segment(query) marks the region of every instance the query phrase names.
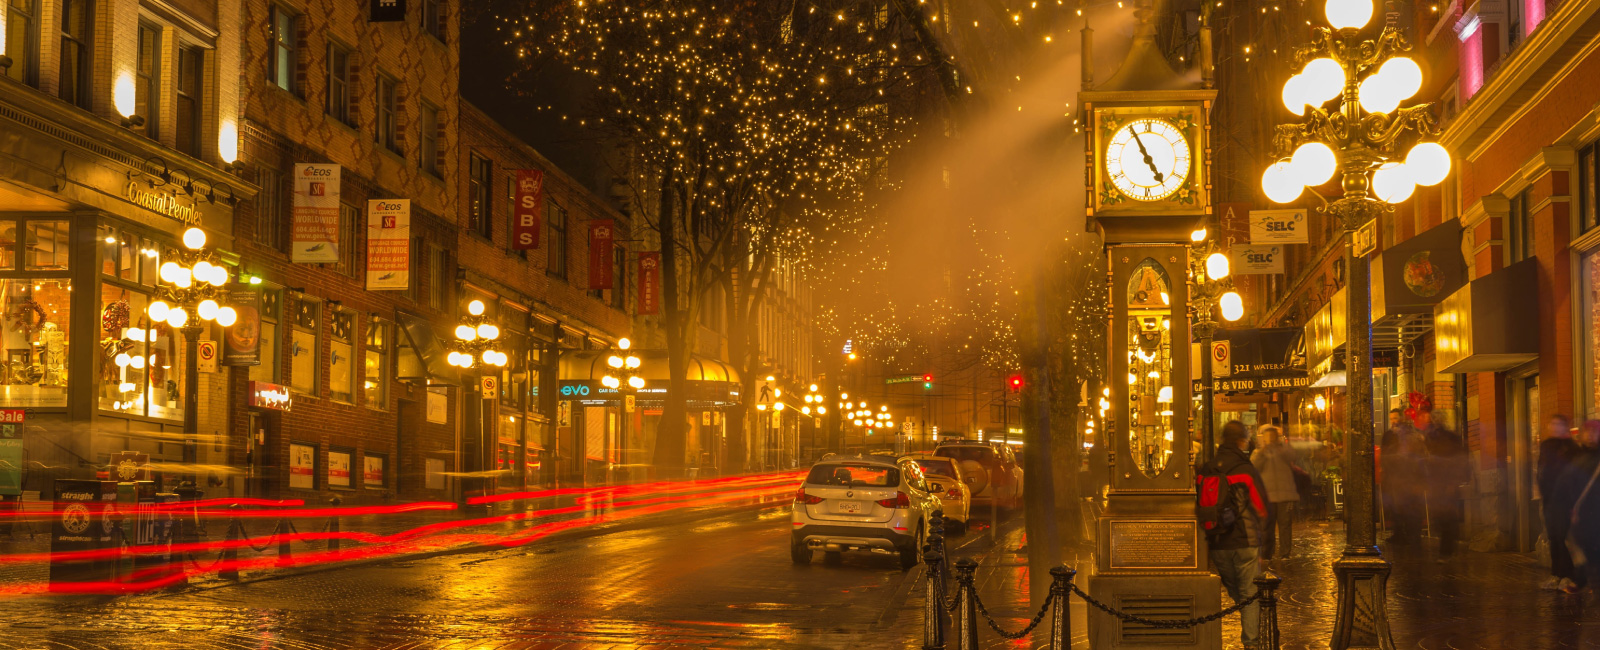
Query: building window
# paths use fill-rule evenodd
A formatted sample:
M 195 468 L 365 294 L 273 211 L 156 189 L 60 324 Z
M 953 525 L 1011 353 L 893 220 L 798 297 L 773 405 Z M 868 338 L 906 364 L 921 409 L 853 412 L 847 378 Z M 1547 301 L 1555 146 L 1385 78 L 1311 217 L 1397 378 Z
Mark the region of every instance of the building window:
M 351 124 L 349 91 L 350 85 L 350 50 L 337 43 L 329 42 L 326 60 L 328 81 L 325 111 L 334 119 L 345 124 Z
M 141 22 L 138 26 L 138 48 L 136 72 L 134 115 L 144 118 L 143 133 L 151 139 L 158 137 L 158 131 L 161 90 L 160 53 L 161 49 L 159 28 Z
M 364 230 L 359 207 L 341 202 L 340 211 L 339 261 L 336 267 L 340 273 L 355 278 L 361 278 L 360 237 Z
M 179 47 L 176 74 L 176 145 L 179 150 L 197 158 L 201 157 L 202 111 L 201 93 L 203 88 L 203 65 L 204 55 L 201 47 Z
M 1580 389 L 1579 393 L 1587 393 L 1586 398 L 1589 419 L 1600 419 L 1600 249 L 1594 249 L 1582 254 L 1580 265 L 1581 307 L 1580 320 L 1584 325 L 1583 338 L 1587 369 L 1588 390 Z
M 1600 206 L 1596 206 L 1600 199 L 1600 140 L 1582 148 L 1579 154 L 1579 165 L 1576 186 L 1579 197 L 1579 233 L 1587 232 L 1600 224 Z
M 183 365 L 180 334 L 165 323 L 153 323 L 146 310 L 153 299 L 149 288 L 108 281 L 101 284 L 99 322 L 105 334 L 99 357 L 101 386 L 98 395 L 99 409 L 153 418 L 179 419 L 183 417 Z
M 311 444 L 291 442 L 289 446 L 289 488 L 294 489 L 302 489 L 311 490 L 316 488 L 316 473 L 317 447 Z
M 291 361 L 290 368 L 290 385 L 296 392 L 312 397 L 318 396 L 319 378 L 319 356 L 321 303 L 319 299 L 303 296 L 291 301 L 292 315 L 290 346 Z
M 353 357 L 353 339 L 354 313 L 347 310 L 333 310 L 330 320 L 331 331 L 330 348 L 330 397 L 335 400 L 350 403 L 354 403 L 354 393 L 355 365 Z
M 90 0 L 62 0 L 59 9 L 61 13 L 61 44 L 58 91 L 62 100 L 82 108 L 90 109 L 90 65 L 92 57 L 90 49 L 93 14 Z
M 435 310 L 442 310 L 446 295 L 445 291 L 447 279 L 446 258 L 444 250 L 438 246 L 428 245 L 428 272 L 429 276 L 428 289 L 428 306 Z
M 397 135 L 398 94 L 395 80 L 380 74 L 377 79 L 377 88 L 376 99 L 377 103 L 375 133 L 376 142 L 392 152 L 400 153 Z
M 469 157 L 469 226 L 473 232 L 487 239 L 492 239 L 492 216 L 491 209 L 492 163 L 487 159 L 473 152 Z
M 1529 203 L 1529 192 L 1525 190 L 1511 199 L 1507 239 L 1508 243 L 1507 264 L 1515 263 L 1533 256 L 1534 224 Z
M 391 338 L 391 324 L 373 317 L 368 326 L 364 349 L 363 382 L 364 399 L 367 406 L 376 409 L 388 409 L 387 377 L 389 365 L 389 342 Z
M 269 35 L 270 47 L 267 73 L 269 82 L 284 90 L 291 92 L 297 92 L 295 80 L 297 61 L 296 53 L 297 27 L 298 17 L 274 5 L 269 12 Z
M 69 269 L 70 234 L 71 226 L 69 221 L 61 220 L 30 220 L 26 222 L 25 271 L 64 271 Z
M 503 218 L 507 226 L 506 240 L 508 248 L 515 244 L 516 238 L 514 230 L 516 226 L 516 217 L 515 213 L 517 200 L 516 196 L 517 188 L 517 174 L 513 172 L 504 175 L 505 185 L 504 205 L 506 206 L 506 213 Z M 510 249 L 509 253 L 525 260 L 529 259 L 528 249 Z
M 281 251 L 284 243 L 284 205 L 282 199 L 284 190 L 282 176 L 277 170 L 263 167 L 257 170 L 257 184 L 261 189 L 255 202 L 256 214 L 254 237 L 256 242 L 271 249 Z
M 282 290 L 275 288 L 265 288 L 261 288 L 261 304 L 258 327 L 260 364 L 248 367 L 249 380 L 277 384 L 280 380 L 279 368 L 281 359 Z M 245 320 L 241 317 L 241 324 Z
M 441 0 L 421 0 L 423 30 L 442 42 L 446 40 L 444 30 L 446 22 L 443 12 L 445 3 Z
M 439 110 L 424 102 L 421 107 L 421 115 L 419 165 L 424 171 L 436 176 L 440 176 L 438 161 L 438 142 Z
M 547 202 L 546 215 L 548 226 L 548 241 L 547 274 L 551 276 L 565 279 L 567 275 L 567 211 L 552 200 Z
M 22 315 L 0 330 L 0 341 L 3 345 L 0 372 L 6 379 L 5 391 L 0 394 L 0 405 L 12 408 L 47 407 L 67 407 L 67 367 L 70 341 L 72 282 L 66 278 L 0 279 L 0 306 L 7 314 Z M 6 224 L 14 226 L 15 220 Z
M 385 477 L 386 455 L 370 453 L 363 454 L 362 485 L 366 488 L 382 489 L 386 484 Z
M 528 337 L 511 329 L 515 327 L 525 326 L 526 314 L 516 310 L 506 310 L 517 324 L 506 323 L 505 327 L 508 332 L 504 337 L 504 347 L 499 348 L 508 355 L 508 363 L 501 371 L 500 393 L 501 407 L 507 410 L 519 412 L 524 410 L 528 395 L 527 348 Z
M 327 483 L 330 488 L 342 488 L 347 489 L 352 488 L 351 475 L 351 464 L 354 451 L 346 448 L 332 448 L 328 454 L 328 472 Z
M 36 0 L 9 0 L 7 7 L 4 26 L 5 34 L 5 53 L 13 59 L 12 65 L 5 71 L 6 75 L 17 82 L 37 87 L 37 70 L 38 48 L 36 32 Z

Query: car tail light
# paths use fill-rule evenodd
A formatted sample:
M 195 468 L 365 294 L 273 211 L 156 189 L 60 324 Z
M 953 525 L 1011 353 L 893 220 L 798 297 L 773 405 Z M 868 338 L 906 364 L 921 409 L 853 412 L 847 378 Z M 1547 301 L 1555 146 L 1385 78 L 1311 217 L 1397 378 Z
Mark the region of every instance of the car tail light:
M 952 486 L 947 491 L 947 495 L 951 498 L 960 498 L 962 494 L 959 488 Z
M 879 500 L 875 502 L 880 506 L 887 508 L 910 508 L 910 503 L 908 495 L 904 492 L 898 492 L 895 498 Z
M 810 504 L 814 504 L 822 502 L 824 499 L 821 497 L 810 495 L 805 492 L 804 484 L 802 484 L 796 494 L 794 501 L 799 503 Z

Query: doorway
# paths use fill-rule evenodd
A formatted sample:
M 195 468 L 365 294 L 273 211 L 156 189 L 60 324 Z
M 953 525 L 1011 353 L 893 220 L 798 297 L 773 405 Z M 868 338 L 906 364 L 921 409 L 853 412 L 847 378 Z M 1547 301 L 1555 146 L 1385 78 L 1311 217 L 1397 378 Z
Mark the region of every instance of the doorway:
M 1511 402 L 1510 417 L 1507 428 L 1508 438 L 1506 448 L 1508 456 L 1503 460 L 1511 479 L 1511 504 L 1503 510 L 1511 515 L 1516 546 L 1519 551 L 1532 551 L 1542 528 L 1540 504 L 1534 483 L 1534 469 L 1537 465 L 1537 458 L 1541 417 L 1539 376 L 1534 368 L 1526 372 L 1513 374 L 1508 380 L 1508 391 Z

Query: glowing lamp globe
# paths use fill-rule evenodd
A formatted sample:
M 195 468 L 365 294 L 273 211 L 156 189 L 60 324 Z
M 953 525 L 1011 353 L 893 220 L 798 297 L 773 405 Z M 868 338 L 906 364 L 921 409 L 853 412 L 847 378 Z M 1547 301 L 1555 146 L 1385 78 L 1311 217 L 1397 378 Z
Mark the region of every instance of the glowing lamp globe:
M 635 389 L 639 389 L 643 387 L 646 381 L 642 377 L 634 376 L 628 379 L 629 386 Z
M 1361 82 L 1359 89 L 1359 99 L 1361 108 L 1372 113 L 1388 113 L 1394 111 L 1405 97 L 1400 86 L 1400 79 L 1390 73 L 1387 64 L 1376 73 Z
M 129 365 L 130 361 L 130 356 L 125 353 L 119 353 L 115 358 L 115 364 L 119 367 L 125 367 Z
M 1196 243 L 1203 242 L 1208 235 L 1207 229 L 1203 227 L 1196 230 L 1191 233 L 1191 241 Z
M 608 367 L 617 368 L 622 368 L 624 363 L 622 358 L 612 354 L 607 360 Z
M 219 310 L 215 320 L 220 326 L 227 327 L 234 325 L 237 321 L 237 311 L 231 307 L 223 307 Z
M 1374 12 L 1374 7 L 1371 0 L 1328 0 L 1325 6 L 1325 14 L 1331 26 L 1337 29 L 1358 29 L 1365 26 L 1371 19 Z
M 638 357 L 629 355 L 625 360 L 625 366 L 629 369 L 636 369 L 640 367 L 641 361 Z
M 480 300 L 475 299 L 469 303 L 468 308 L 469 313 L 474 316 L 479 316 L 483 314 L 485 309 L 484 303 Z
M 1304 190 L 1304 186 L 1296 177 L 1289 162 L 1280 161 L 1268 167 L 1263 175 L 1262 184 L 1263 189 L 1268 198 L 1277 203 L 1288 203 L 1298 198 Z
M 176 328 L 182 328 L 187 324 L 189 316 L 185 310 L 181 308 L 171 308 L 168 313 L 167 320 L 168 324 Z
M 1282 101 L 1289 111 L 1298 116 L 1304 115 L 1306 106 L 1309 102 L 1312 91 L 1310 87 L 1311 81 L 1302 75 L 1293 75 L 1284 85 L 1282 93 Z
M 455 334 L 458 339 L 464 341 L 471 341 L 477 339 L 477 332 L 473 327 L 466 325 L 460 325 L 455 329 Z
M 1343 89 L 1346 79 L 1343 68 L 1333 59 L 1324 57 L 1313 60 L 1306 65 L 1299 76 L 1305 80 L 1301 86 L 1309 104 L 1319 105 L 1339 96 Z
M 180 267 L 174 262 L 169 261 L 162 264 L 159 270 L 159 275 L 162 281 L 169 283 L 175 283 L 178 273 Z
M 1212 253 L 1206 260 L 1206 273 L 1208 277 L 1213 280 L 1220 280 L 1227 277 L 1230 272 L 1229 260 L 1226 254 L 1220 253 Z
M 1242 303 L 1242 299 L 1238 293 L 1230 291 L 1222 295 L 1219 299 L 1219 306 L 1224 319 L 1231 322 L 1239 320 L 1244 315 L 1244 308 Z
M 152 321 L 161 322 L 166 321 L 171 307 L 163 301 L 153 301 L 148 307 L 147 312 Z
M 487 340 L 493 340 L 497 339 L 500 333 L 499 328 L 493 324 L 480 324 L 476 329 L 478 336 Z
M 618 347 L 623 350 L 630 349 L 631 345 L 631 341 L 627 338 L 621 338 L 618 342 Z
M 481 355 L 482 362 L 493 365 L 496 358 L 493 350 L 485 350 Z
M 200 249 L 206 244 L 206 235 L 201 229 L 191 227 L 184 232 L 182 238 L 183 244 L 190 249 Z
M 1416 144 L 1408 153 L 1405 160 L 1405 167 L 1411 171 L 1413 181 L 1419 185 L 1430 186 L 1436 185 L 1448 176 L 1451 164 L 1450 157 L 1444 147 L 1433 141 Z
M 1416 186 L 1409 172 L 1403 164 L 1390 162 L 1383 165 L 1373 174 L 1372 186 L 1375 193 L 1381 200 L 1393 204 L 1401 203 L 1411 196 Z
M 461 353 L 452 350 L 447 356 L 447 360 L 449 364 L 456 367 L 460 367 L 460 359 Z
M 1385 62 L 1379 69 L 1379 74 L 1384 76 L 1393 93 L 1401 100 L 1407 99 L 1415 95 L 1421 88 L 1423 76 L 1420 66 L 1412 59 L 1408 57 L 1395 57 Z
M 205 320 L 214 320 L 219 310 L 219 304 L 214 300 L 207 299 L 199 303 L 197 310 L 199 316 Z
M 171 283 L 178 288 L 187 288 L 192 285 L 193 277 L 190 269 L 178 266 Z
M 226 268 L 222 266 L 213 266 L 208 281 L 214 286 L 221 286 L 227 283 L 228 277 Z
M 1295 150 L 1290 162 L 1291 169 L 1299 182 L 1306 186 L 1315 187 L 1327 183 L 1333 176 L 1336 170 L 1337 162 L 1335 154 L 1328 145 L 1318 142 L 1307 142 Z

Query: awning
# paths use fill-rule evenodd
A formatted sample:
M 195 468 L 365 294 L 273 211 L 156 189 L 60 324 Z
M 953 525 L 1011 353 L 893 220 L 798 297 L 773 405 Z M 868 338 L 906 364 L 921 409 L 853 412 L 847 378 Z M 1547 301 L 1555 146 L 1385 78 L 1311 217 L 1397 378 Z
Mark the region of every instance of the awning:
M 1307 355 L 1304 332 L 1301 328 L 1218 329 L 1213 336 L 1213 345 L 1226 344 L 1227 371 L 1214 374 L 1213 385 L 1216 392 L 1264 392 L 1288 390 L 1309 385 L 1307 373 Z M 1208 355 L 1201 354 L 1196 356 L 1204 360 Z M 1202 387 L 1197 379 L 1196 391 Z M 1193 376 L 1201 376 L 1197 369 Z
M 1336 351 L 1345 348 L 1348 333 L 1347 318 L 1348 307 L 1345 288 L 1334 293 L 1329 302 L 1316 312 L 1308 321 L 1304 327 L 1304 337 L 1307 359 L 1307 369 L 1315 374 L 1316 369 L 1329 363 Z
M 594 406 L 616 405 L 622 401 L 622 393 L 600 384 L 607 371 L 606 359 L 617 352 L 613 350 L 562 351 L 559 367 L 558 399 Z M 737 371 L 717 360 L 695 355 L 690 358 L 687 379 L 687 400 L 691 409 L 720 408 L 739 405 L 741 388 Z M 635 393 L 637 401 L 649 405 L 658 405 L 664 402 L 671 385 L 667 352 L 663 350 L 636 350 L 632 353 L 641 359 L 640 375 L 646 384 Z
M 422 317 L 398 310 L 396 316 L 401 336 L 397 350 L 396 378 L 400 380 L 425 381 L 430 384 L 463 385 L 459 370 L 449 364 L 446 358 L 448 352 L 435 333 L 432 324 Z
M 1452 219 L 1402 242 L 1376 255 L 1371 262 L 1372 298 L 1371 320 L 1376 325 L 1390 325 L 1390 321 L 1412 314 L 1432 314 L 1434 306 L 1466 283 L 1466 266 L 1462 253 L 1462 229 L 1459 221 Z
M 1436 363 L 1442 373 L 1491 372 L 1508 370 L 1538 358 L 1540 338 L 1537 323 L 1537 261 L 1529 258 L 1472 281 L 1447 297 L 1434 308 L 1434 320 L 1436 327 Z

